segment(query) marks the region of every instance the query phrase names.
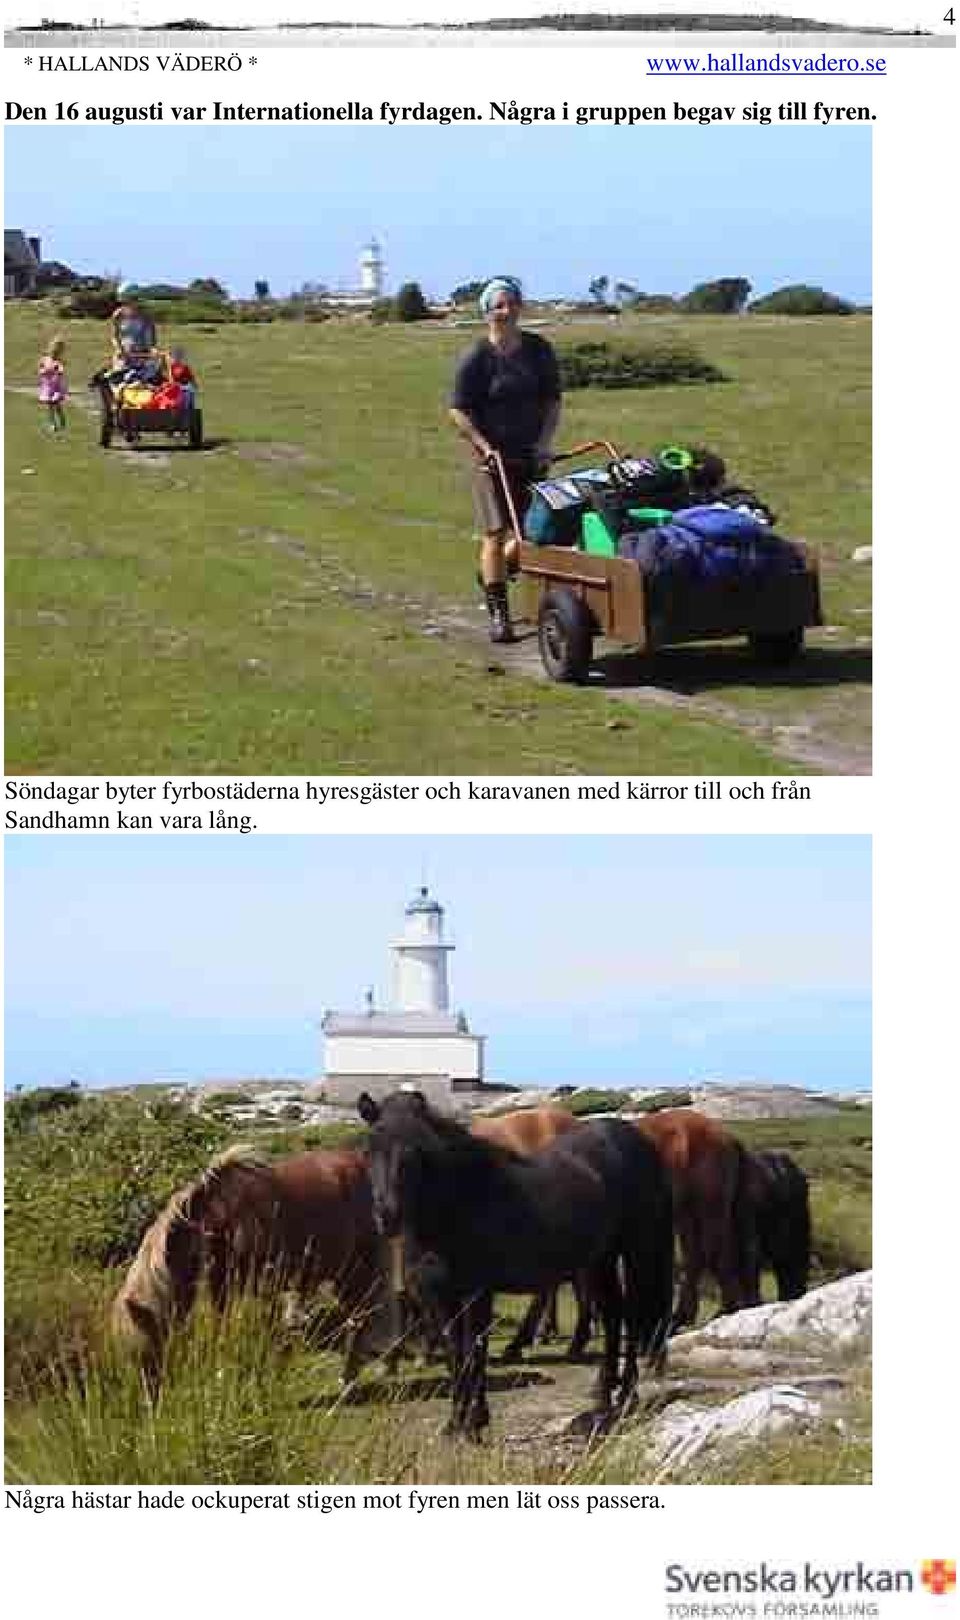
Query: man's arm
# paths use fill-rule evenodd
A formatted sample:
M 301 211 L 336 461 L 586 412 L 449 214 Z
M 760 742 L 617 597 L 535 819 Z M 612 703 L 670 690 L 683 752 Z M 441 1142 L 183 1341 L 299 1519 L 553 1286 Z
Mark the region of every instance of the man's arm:
M 467 412 L 455 406 L 451 406 L 449 410 L 449 417 L 460 436 L 469 442 L 475 454 L 479 460 L 485 460 L 493 453 L 490 445 L 476 427 Z

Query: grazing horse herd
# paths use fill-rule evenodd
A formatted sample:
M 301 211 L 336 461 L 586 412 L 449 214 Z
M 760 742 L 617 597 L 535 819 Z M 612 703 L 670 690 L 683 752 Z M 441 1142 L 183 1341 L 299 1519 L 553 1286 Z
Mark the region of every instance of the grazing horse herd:
M 761 1270 L 773 1269 L 781 1299 L 797 1297 L 807 1286 L 811 1235 L 807 1178 L 787 1153 L 749 1153 L 729 1130 L 691 1109 L 672 1109 L 634 1119 L 604 1118 L 581 1122 L 558 1107 L 529 1108 L 463 1125 L 433 1110 L 418 1091 L 400 1090 L 379 1103 L 364 1093 L 358 1110 L 370 1129 L 367 1150 L 316 1150 L 269 1162 L 235 1149 L 174 1195 L 146 1234 L 113 1306 L 114 1328 L 139 1353 L 151 1388 L 157 1388 L 170 1329 L 187 1315 L 202 1285 L 221 1311 L 232 1290 L 267 1287 L 308 1297 L 324 1282 L 334 1287 L 346 1339 L 345 1379 L 353 1380 L 365 1354 L 399 1354 L 403 1322 L 446 1348 L 452 1376 L 450 1431 L 475 1436 L 489 1423 L 486 1365 L 494 1295 L 527 1294 L 533 1299 L 503 1358 L 516 1361 L 555 1312 L 557 1287 L 571 1282 L 579 1307 L 570 1356 L 582 1356 L 596 1321 L 602 1335 L 596 1409 L 584 1417 L 592 1428 L 629 1407 L 637 1387 L 641 1357 L 656 1371 L 663 1366 L 669 1333 L 696 1321 L 703 1275 L 716 1280 L 724 1312 L 758 1303 Z M 678 1289 L 674 1291 L 674 1240 L 680 1251 Z

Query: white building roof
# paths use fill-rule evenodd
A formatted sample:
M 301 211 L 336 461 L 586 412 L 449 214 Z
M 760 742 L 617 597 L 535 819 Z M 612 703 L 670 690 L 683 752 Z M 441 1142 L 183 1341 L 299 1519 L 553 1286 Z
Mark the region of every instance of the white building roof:
M 321 1027 L 326 1036 L 395 1036 L 414 1035 L 443 1036 L 469 1033 L 463 1013 L 435 1011 L 400 1011 L 387 1010 L 362 1013 L 329 1011 L 324 1014 Z

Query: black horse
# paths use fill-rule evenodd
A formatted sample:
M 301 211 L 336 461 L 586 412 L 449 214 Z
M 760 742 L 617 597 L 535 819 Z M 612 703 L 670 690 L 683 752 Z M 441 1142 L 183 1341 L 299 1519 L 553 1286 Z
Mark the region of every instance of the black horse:
M 494 1292 L 533 1294 L 583 1273 L 602 1322 L 604 1342 L 595 1424 L 606 1418 L 629 1403 L 637 1384 L 639 1351 L 658 1371 L 663 1364 L 672 1305 L 673 1237 L 671 1186 L 654 1148 L 633 1128 L 616 1119 L 598 1120 L 556 1140 L 531 1159 L 476 1137 L 452 1120 L 435 1112 L 417 1091 L 399 1091 L 378 1104 L 365 1092 L 358 1101 L 359 1113 L 371 1128 L 369 1151 L 375 1216 L 384 1237 L 402 1235 L 416 1262 L 419 1290 L 443 1327 L 453 1371 L 453 1404 L 448 1430 L 476 1436 L 489 1422 L 486 1389 L 487 1348 Z M 620 1338 L 625 1326 L 625 1359 L 620 1376 Z
M 752 1235 L 755 1251 L 751 1258 L 753 1274 L 748 1281 L 748 1296 L 758 1302 L 760 1271 L 770 1269 L 775 1273 L 779 1300 L 800 1298 L 807 1290 L 811 1256 L 811 1223 L 808 1182 L 804 1171 L 788 1153 L 779 1151 L 745 1153 L 746 1202 L 752 1225 Z

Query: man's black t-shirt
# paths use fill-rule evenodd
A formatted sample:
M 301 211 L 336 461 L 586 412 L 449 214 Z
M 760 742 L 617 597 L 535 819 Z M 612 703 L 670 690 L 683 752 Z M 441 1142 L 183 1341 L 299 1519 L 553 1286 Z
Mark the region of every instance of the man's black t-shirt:
M 509 457 L 527 457 L 538 442 L 550 406 L 561 397 L 557 360 L 551 344 L 535 333 L 521 331 L 519 348 L 507 354 L 483 338 L 458 362 L 450 405 L 464 412 L 493 447 Z

